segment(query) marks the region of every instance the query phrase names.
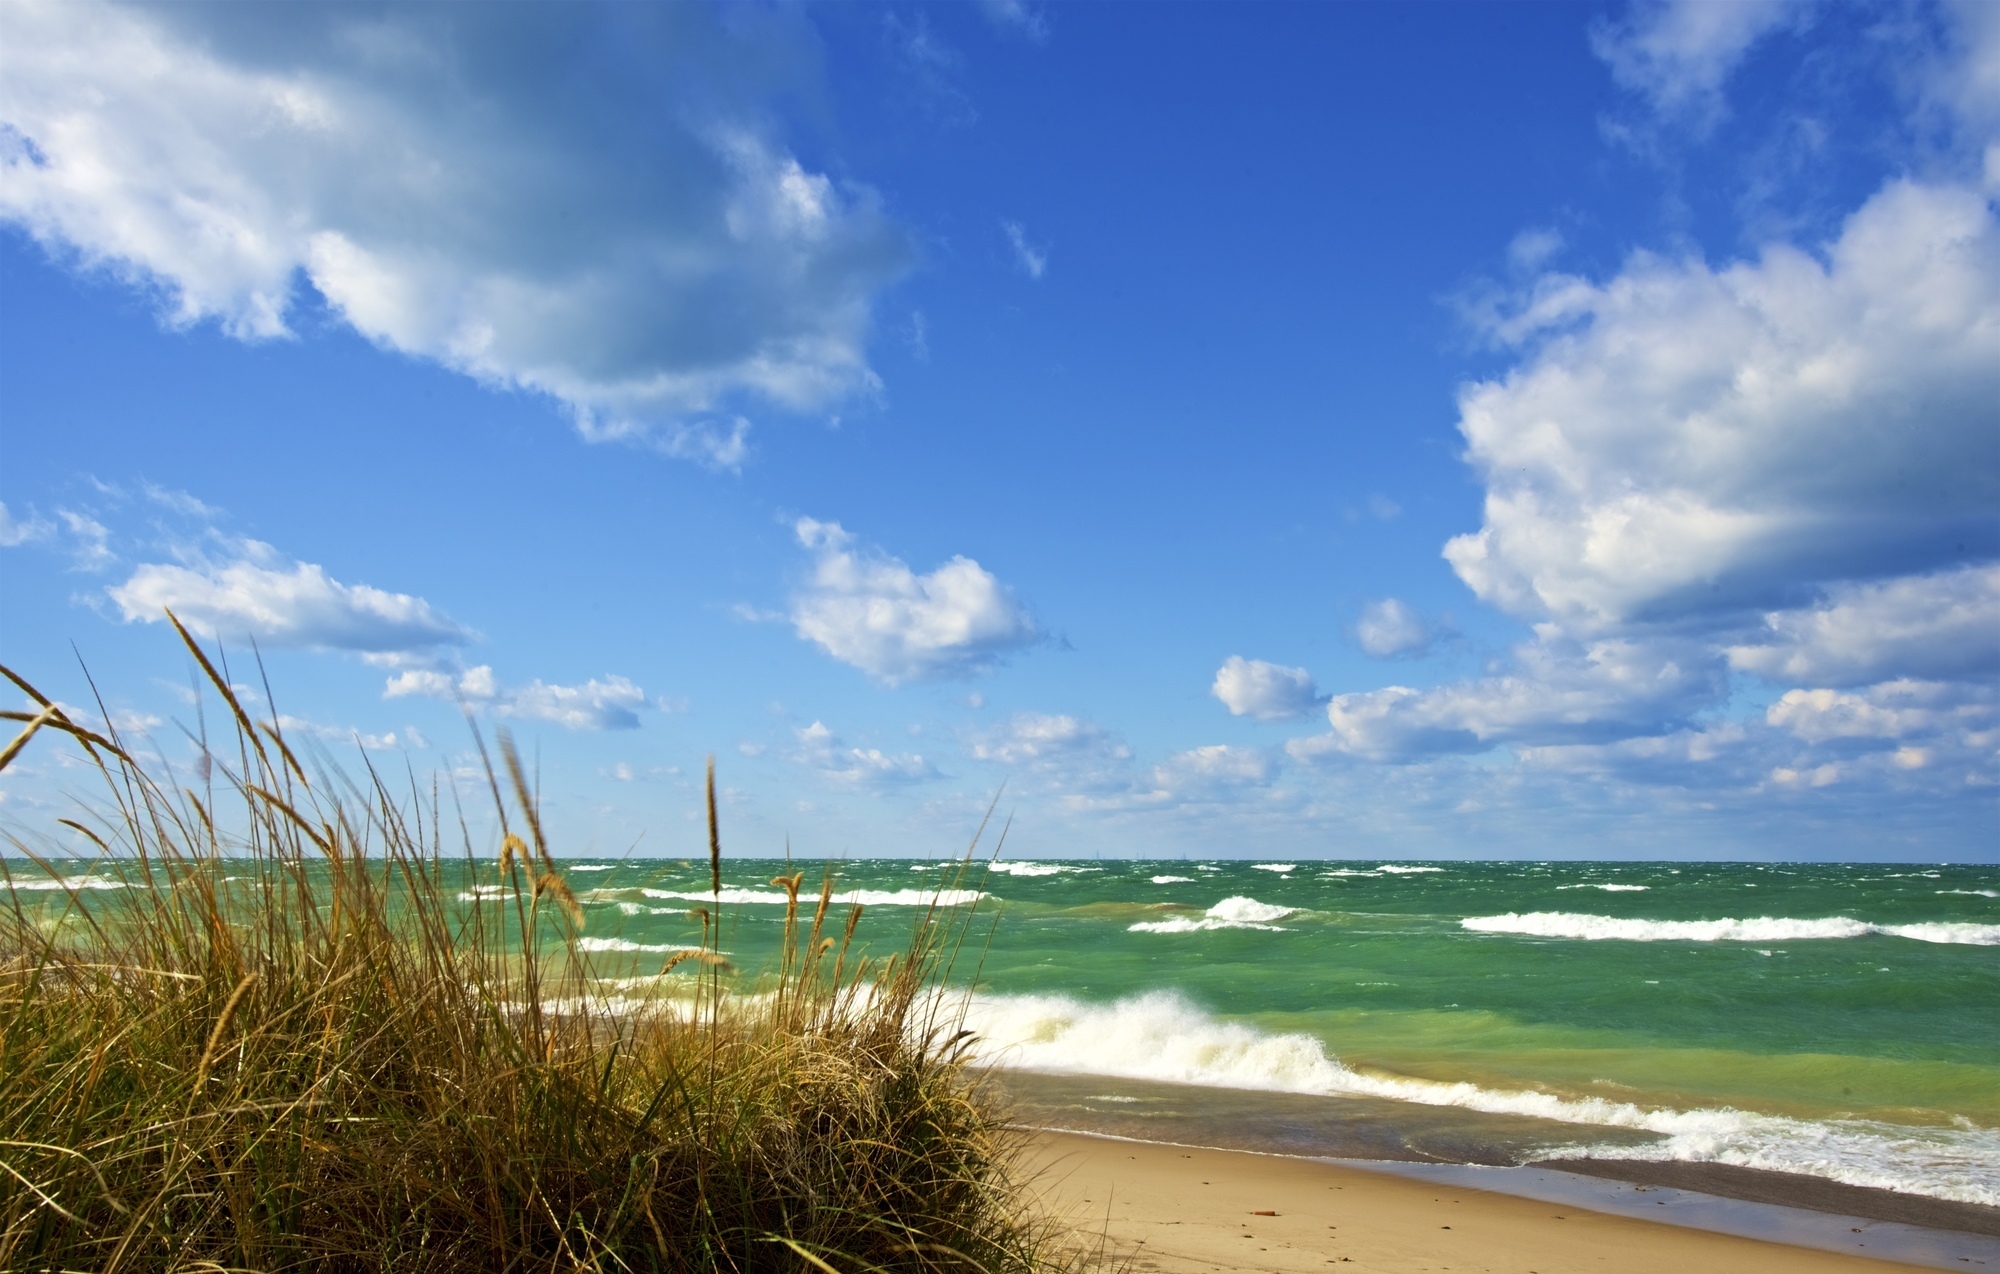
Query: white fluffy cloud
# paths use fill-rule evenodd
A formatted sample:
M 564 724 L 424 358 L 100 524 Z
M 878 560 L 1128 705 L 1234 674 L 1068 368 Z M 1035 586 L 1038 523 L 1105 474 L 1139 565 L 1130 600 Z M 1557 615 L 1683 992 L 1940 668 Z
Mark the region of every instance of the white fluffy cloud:
M 1263 749 L 1229 745 L 1207 745 L 1172 754 L 1153 769 L 1152 780 L 1156 790 L 1173 797 L 1195 797 L 1268 784 L 1277 774 L 1278 766 L 1271 754 Z
M 1282 720 L 1302 716 L 1324 703 L 1307 669 L 1230 656 L 1219 668 L 1210 691 L 1233 715 L 1248 716 L 1261 720 Z
M 1073 766 L 1081 757 L 1121 762 L 1131 759 L 1131 750 L 1096 723 L 1068 714 L 1021 713 L 973 740 L 972 753 L 978 759 L 1014 766 Z
M 796 746 L 789 759 L 826 774 L 842 783 L 860 787 L 886 787 L 921 782 L 939 777 L 936 766 L 919 753 L 895 754 L 849 746 L 820 721 L 815 720 L 811 725 L 795 730 Z
M 794 526 L 799 543 L 815 555 L 810 579 L 794 598 L 788 615 L 798 635 L 885 685 L 970 675 L 989 667 L 1002 656 L 1040 640 L 1040 629 L 1010 591 L 975 561 L 958 555 L 928 574 L 918 575 L 902 561 L 862 546 L 837 524 L 801 517 Z
M 1768 614 L 1760 641 L 1732 646 L 1727 653 L 1731 664 L 1775 682 L 1827 686 L 1853 686 L 1892 677 L 1937 678 L 1989 677 L 2000 673 L 2000 566 L 1983 566 L 1835 588 L 1822 605 Z
M 1928 735 L 1983 734 L 1985 748 L 2000 742 L 2000 734 L 1992 733 L 2000 721 L 2000 696 L 1990 687 L 1969 687 L 1943 682 L 1900 679 L 1849 692 L 1823 688 L 1790 690 L 1766 711 L 1767 722 L 1808 743 L 1823 743 L 1837 739 L 1899 740 Z
M 1622 23 L 1601 25 L 1593 32 L 1593 48 L 1608 65 L 1619 85 L 1645 96 L 1656 110 L 1671 116 L 1688 116 L 1698 123 L 1709 123 L 1721 109 L 1721 92 L 1727 78 L 1756 42 L 1772 32 L 1797 21 L 1811 5 L 1802 0 L 1640 0 Z
M 551 722 L 573 730 L 635 730 L 640 724 L 637 712 L 650 706 L 646 693 L 628 678 L 612 674 L 601 680 L 593 678 L 580 685 L 549 684 L 537 679 L 524 686 L 502 690 L 489 664 L 454 672 L 435 668 L 407 668 L 388 679 L 382 697 L 424 696 L 487 706 L 498 715 Z
M 376 652 L 420 651 L 466 643 L 473 635 L 419 597 L 333 580 L 319 565 L 288 560 L 270 546 L 250 539 L 233 543 L 234 555 L 221 561 L 196 556 L 181 564 L 153 563 L 139 565 L 125 581 L 107 590 L 126 622 L 161 622 L 170 608 L 191 630 L 205 637 L 252 638 L 268 646 Z
M 1419 654 L 1428 648 L 1432 640 L 1432 632 L 1419 614 L 1407 604 L 1394 597 L 1365 605 L 1356 627 L 1356 637 L 1364 652 L 1379 658 Z
M 902 271 L 910 252 L 868 192 L 807 169 L 755 125 L 801 27 L 782 15 L 725 23 L 707 6 L 130 6 L 95 0 L 9 0 L 0 88 L 0 215 L 68 257 L 158 290 L 174 323 L 213 320 L 243 339 L 285 337 L 303 278 L 354 328 L 381 346 L 439 362 L 490 384 L 547 393 L 569 406 L 587 436 L 651 436 L 665 449 L 726 467 L 742 458 L 742 426 L 703 418 L 741 395 L 809 409 L 875 384 L 863 354 L 873 294 Z
M 1866 203 L 1819 255 L 1780 245 L 1727 268 L 1641 255 L 1605 284 L 1551 277 L 1502 334 L 1541 342 L 1518 370 L 1461 394 L 1461 427 L 1487 488 L 1484 528 L 1448 544 L 1446 558 L 1480 597 L 1521 615 L 1555 615 L 1571 625 L 1603 625 L 1794 601 L 1820 585 L 1944 566 L 1966 545 L 1987 554 L 2000 546 L 2000 223 L 1977 191 L 1894 181 Z
M 1695 645 L 1613 638 L 1577 643 L 1548 630 L 1514 652 L 1512 672 L 1421 690 L 1399 686 L 1335 697 L 1328 703 L 1329 734 L 1291 741 L 1287 749 L 1301 761 L 1341 753 L 1383 759 L 1447 752 L 1474 752 L 1507 742 L 1527 745 L 1595 742 L 1661 732 L 1721 695 L 1723 684 L 1716 662 Z

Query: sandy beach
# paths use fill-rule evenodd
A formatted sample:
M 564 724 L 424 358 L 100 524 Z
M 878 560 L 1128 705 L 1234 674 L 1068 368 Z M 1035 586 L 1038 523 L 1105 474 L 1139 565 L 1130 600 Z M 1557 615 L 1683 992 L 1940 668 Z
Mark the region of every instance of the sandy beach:
M 1297 1158 L 1116 1140 L 1060 1133 L 1037 1133 L 1028 1159 L 1047 1200 L 1060 1214 L 1102 1237 L 1105 1267 L 1178 1274 L 1200 1271 L 1323 1271 L 1331 1264 L 1346 1270 L 1406 1274 L 1454 1271 L 1518 1274 L 1685 1274 L 1825 1274 L 1914 1268 L 1907 1265 L 1632 1219 L 1473 1189 L 1458 1189 Z

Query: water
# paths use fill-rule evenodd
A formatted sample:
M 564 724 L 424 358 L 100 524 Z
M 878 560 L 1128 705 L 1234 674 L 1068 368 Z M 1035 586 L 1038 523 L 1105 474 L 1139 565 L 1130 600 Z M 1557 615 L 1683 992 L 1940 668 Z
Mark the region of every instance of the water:
M 1051 1123 L 1210 1144 L 1258 1143 L 1301 1152 L 1506 1163 L 1549 1157 L 1657 1158 L 1727 1163 L 2000 1206 L 2000 869 L 1988 866 L 1521 863 L 1003 863 L 959 880 L 943 865 L 877 860 L 840 866 L 839 901 L 867 908 L 859 935 L 878 952 L 897 948 L 942 884 L 986 919 L 953 971 L 974 992 L 968 1016 L 981 1052 L 1033 1113 Z M 609 977 L 641 974 L 702 933 L 689 909 L 711 902 L 706 862 L 569 863 L 591 947 Z M 746 971 L 769 965 L 782 929 L 784 894 L 767 883 L 781 863 L 726 861 L 721 944 Z

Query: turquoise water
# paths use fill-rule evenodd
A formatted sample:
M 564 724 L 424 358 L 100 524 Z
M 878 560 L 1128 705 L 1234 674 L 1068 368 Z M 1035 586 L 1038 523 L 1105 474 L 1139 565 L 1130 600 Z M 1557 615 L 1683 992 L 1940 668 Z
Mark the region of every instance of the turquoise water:
M 881 953 L 898 948 L 940 887 L 977 909 L 977 934 L 954 967 L 984 1059 L 1025 1078 L 1030 1099 L 1101 1127 L 1130 1131 L 1151 1102 L 1222 1129 L 1260 1120 L 1276 1140 L 1328 1128 L 1409 1148 L 1428 1135 L 1448 1156 L 1497 1161 L 1554 1154 L 1715 1160 L 2000 1206 L 2000 867 L 1794 864 L 1050 862 L 957 865 L 880 860 L 839 864 L 840 919 L 861 902 L 860 938 Z M 645 974 L 702 932 L 690 909 L 711 903 L 707 864 L 651 860 L 566 864 L 587 916 L 584 941 L 608 978 Z M 784 893 L 768 884 L 784 863 L 726 860 L 720 943 L 746 976 L 772 962 L 782 933 Z M 812 895 L 823 864 L 801 863 Z

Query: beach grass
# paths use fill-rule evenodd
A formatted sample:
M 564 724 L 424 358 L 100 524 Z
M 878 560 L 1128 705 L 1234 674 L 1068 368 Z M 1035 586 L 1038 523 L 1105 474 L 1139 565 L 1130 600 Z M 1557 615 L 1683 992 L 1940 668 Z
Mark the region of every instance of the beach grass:
M 98 768 L 105 795 L 62 822 L 102 855 L 90 874 L 103 888 L 48 888 L 58 869 L 44 860 L 29 891 L 22 858 L 48 859 L 56 842 L 19 830 L 8 834 L 15 865 L 0 903 L 0 1268 L 11 1270 L 1040 1271 L 1075 1261 L 1059 1226 L 1037 1217 L 1014 1168 L 1019 1145 L 968 1064 L 955 999 L 942 982 L 970 922 L 964 912 L 922 908 L 907 945 L 879 959 L 855 942 L 859 908 L 832 908 L 833 882 L 778 877 L 789 898 L 783 956 L 772 969 L 736 971 L 717 947 L 719 908 L 698 909 L 702 940 L 615 979 L 577 941 L 584 915 L 547 844 L 531 777 L 504 733 L 482 779 L 499 825 L 500 851 L 479 854 L 446 784 L 307 764 L 277 723 L 254 719 L 216 661 L 181 630 L 228 720 L 191 777 L 138 757 L 112 729 L 96 732 L 9 671 L 34 704 L 0 767 L 43 732 L 62 735 Z M 710 769 L 711 880 L 721 893 Z

